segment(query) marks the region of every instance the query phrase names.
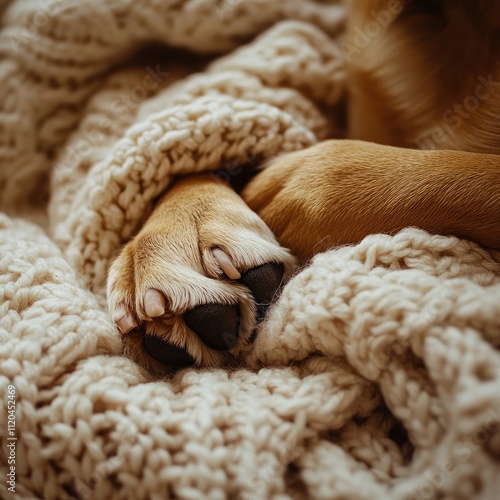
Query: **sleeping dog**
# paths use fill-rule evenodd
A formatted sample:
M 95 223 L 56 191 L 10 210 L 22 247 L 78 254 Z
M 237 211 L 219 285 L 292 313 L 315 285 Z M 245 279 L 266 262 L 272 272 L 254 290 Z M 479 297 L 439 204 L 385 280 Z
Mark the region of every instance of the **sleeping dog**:
M 405 227 L 415 226 L 437 234 L 454 235 L 474 241 L 486 248 L 500 250 L 500 100 L 500 4 L 494 0 L 350 0 L 347 31 L 343 46 L 349 67 L 348 140 L 333 140 L 272 160 L 238 193 L 212 175 L 199 175 L 181 179 L 165 193 L 136 237 L 126 245 L 109 272 L 108 293 L 110 311 L 123 340 L 124 352 L 152 372 L 163 373 L 188 365 L 216 366 L 227 360 L 230 354 L 249 341 L 284 279 L 316 253 L 341 245 L 355 244 L 372 233 L 394 233 Z

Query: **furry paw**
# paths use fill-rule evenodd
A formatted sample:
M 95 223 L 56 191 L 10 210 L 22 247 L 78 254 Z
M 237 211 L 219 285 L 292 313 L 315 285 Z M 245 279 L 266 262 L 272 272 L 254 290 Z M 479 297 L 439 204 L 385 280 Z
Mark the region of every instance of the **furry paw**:
M 208 175 L 199 175 L 178 181 L 161 199 L 137 236 L 127 244 L 110 269 L 108 280 L 108 302 L 111 315 L 122 337 L 125 353 L 150 371 L 165 373 L 188 365 L 217 366 L 228 361 L 233 353 L 250 342 L 257 323 L 261 321 L 284 279 L 293 270 L 294 260 L 287 250 L 279 246 L 270 230 L 230 187 Z

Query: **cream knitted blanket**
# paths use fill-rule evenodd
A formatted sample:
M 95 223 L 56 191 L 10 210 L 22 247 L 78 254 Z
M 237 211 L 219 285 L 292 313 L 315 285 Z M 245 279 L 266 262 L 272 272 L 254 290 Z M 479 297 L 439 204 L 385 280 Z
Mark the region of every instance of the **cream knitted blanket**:
M 494 499 L 500 489 L 500 263 L 472 243 L 407 229 L 394 236 L 373 235 L 357 245 L 323 253 L 291 280 L 265 322 L 243 369 L 184 370 L 169 380 L 153 380 L 131 361 L 120 356 L 120 342 L 107 315 L 103 291 L 107 269 L 122 244 L 130 238 L 174 175 L 241 165 L 248 161 L 306 147 L 327 137 L 339 137 L 345 74 L 340 40 L 344 11 L 338 1 L 285 0 L 3 0 L 0 42 L 0 238 L 0 328 L 1 498 L 260 499 L 312 498 L 325 499 Z M 152 44 L 171 47 L 168 52 L 151 48 Z

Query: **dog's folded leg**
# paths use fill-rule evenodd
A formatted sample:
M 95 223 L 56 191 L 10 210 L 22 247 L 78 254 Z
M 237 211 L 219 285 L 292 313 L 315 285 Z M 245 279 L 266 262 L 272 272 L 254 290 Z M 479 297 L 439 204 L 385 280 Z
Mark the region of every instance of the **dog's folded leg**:
M 424 151 L 398 148 L 359 141 L 333 140 L 324 142 L 310 148 L 274 159 L 247 186 L 242 193 L 243 199 L 268 225 L 282 245 L 290 249 L 303 262 L 322 250 L 342 245 L 359 243 L 368 234 L 381 233 L 393 234 L 406 227 L 415 226 L 435 234 L 452 235 L 472 240 L 487 248 L 500 250 L 500 156 L 456 151 Z
M 122 336 L 125 353 L 152 372 L 163 373 L 188 365 L 215 366 L 226 361 L 233 350 L 251 341 L 256 324 L 261 320 L 285 276 L 293 270 L 294 260 L 288 251 L 280 247 L 269 229 L 229 186 L 209 175 L 198 175 L 180 180 L 164 195 L 136 237 L 127 244 L 110 269 L 108 281 L 108 298 L 110 313 Z

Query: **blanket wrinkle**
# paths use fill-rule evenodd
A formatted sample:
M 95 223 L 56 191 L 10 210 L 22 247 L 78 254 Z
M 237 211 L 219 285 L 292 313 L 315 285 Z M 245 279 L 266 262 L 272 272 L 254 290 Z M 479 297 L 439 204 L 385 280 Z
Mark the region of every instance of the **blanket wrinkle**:
M 88 499 L 347 499 L 496 498 L 500 483 L 500 258 L 465 240 L 432 235 L 411 227 L 393 235 L 371 235 L 356 246 L 337 248 L 318 255 L 290 280 L 262 323 L 255 344 L 241 350 L 242 368 L 186 369 L 160 381 L 121 354 L 120 340 L 107 313 L 105 294 L 106 271 L 122 245 L 132 237 L 175 176 L 216 169 L 225 164 L 239 165 L 304 148 L 330 137 L 342 138 L 347 69 L 339 44 L 346 12 L 342 0 L 175 0 L 95 0 L 0 0 L 0 388 L 1 498 Z M 7 480 L 10 437 L 15 437 L 15 494 Z M 16 427 L 8 427 L 8 387 L 15 387 Z M 185 49 L 202 56 L 203 65 L 189 62 Z

